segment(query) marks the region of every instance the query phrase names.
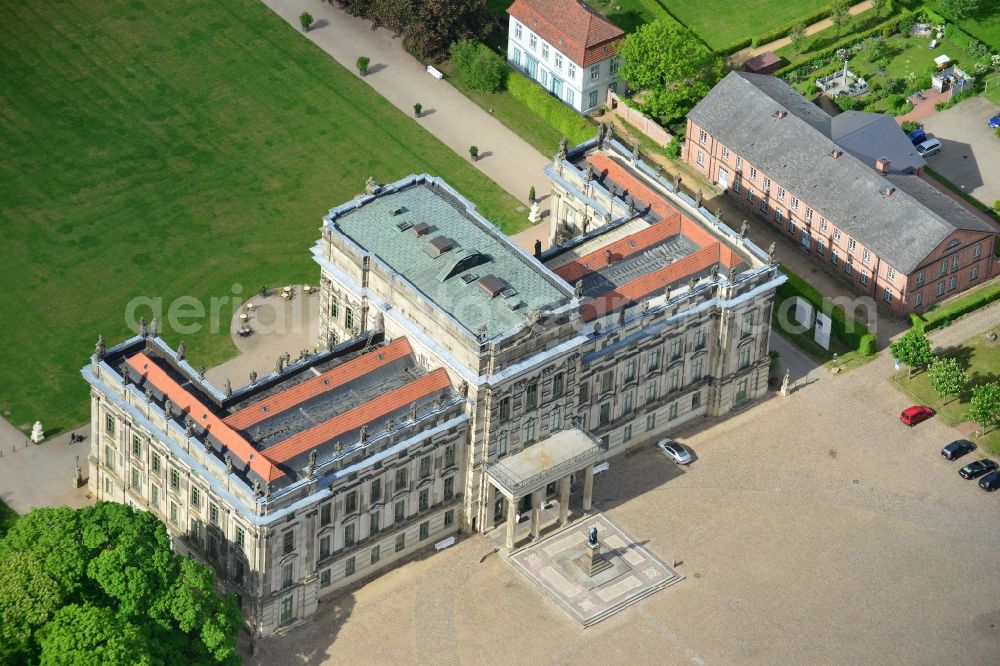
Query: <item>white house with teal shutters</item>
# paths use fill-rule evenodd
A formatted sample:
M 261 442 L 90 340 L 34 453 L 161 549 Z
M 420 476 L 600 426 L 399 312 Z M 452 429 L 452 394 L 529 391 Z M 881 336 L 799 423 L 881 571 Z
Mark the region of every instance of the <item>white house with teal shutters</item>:
M 508 10 L 510 14 L 507 57 L 510 64 L 539 84 L 553 95 L 580 113 L 587 113 L 602 105 L 607 98 L 607 90 L 619 92 L 617 46 L 624 35 L 623 31 L 579 0 L 515 0 Z

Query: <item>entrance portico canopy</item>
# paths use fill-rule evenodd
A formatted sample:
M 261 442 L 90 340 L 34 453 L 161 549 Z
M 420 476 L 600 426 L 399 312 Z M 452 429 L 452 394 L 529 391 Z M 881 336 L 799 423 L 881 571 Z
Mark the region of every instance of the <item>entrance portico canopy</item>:
M 517 516 L 516 507 L 522 497 L 532 494 L 531 533 L 534 538 L 538 537 L 540 526 L 540 509 L 546 486 L 556 481 L 560 481 L 560 523 L 567 521 L 570 489 L 570 477 L 579 470 L 584 470 L 583 509 L 589 512 L 591 503 L 594 464 L 602 460 L 607 453 L 607 448 L 601 441 L 588 431 L 579 427 L 572 427 L 558 432 L 518 453 L 486 466 L 486 476 L 489 484 L 506 497 L 508 504 L 507 533 L 506 547 L 510 550 L 514 545 L 514 532 Z

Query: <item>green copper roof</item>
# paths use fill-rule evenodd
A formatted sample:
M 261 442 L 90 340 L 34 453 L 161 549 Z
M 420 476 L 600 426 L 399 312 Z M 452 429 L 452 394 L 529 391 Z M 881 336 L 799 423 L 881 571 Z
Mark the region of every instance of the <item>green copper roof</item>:
M 331 211 L 327 223 L 401 275 L 428 298 L 474 333 L 484 323 L 490 338 L 524 322 L 530 309 L 556 304 L 572 297 L 572 290 L 555 275 L 515 244 L 476 212 L 474 206 L 440 180 L 422 174 L 384 187 L 374 196 L 345 204 Z

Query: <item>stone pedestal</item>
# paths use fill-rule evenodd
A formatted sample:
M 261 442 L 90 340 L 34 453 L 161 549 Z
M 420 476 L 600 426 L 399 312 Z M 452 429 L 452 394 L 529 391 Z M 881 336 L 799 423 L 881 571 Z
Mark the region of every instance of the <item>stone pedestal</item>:
M 612 567 L 612 563 L 601 553 L 601 544 L 592 545 L 588 542 L 586 550 L 579 560 L 580 567 L 584 572 L 588 572 L 591 578 L 602 572 Z
M 536 201 L 531 204 L 530 212 L 528 218 L 531 223 L 534 224 L 540 221 L 541 217 L 539 206 L 538 202 Z

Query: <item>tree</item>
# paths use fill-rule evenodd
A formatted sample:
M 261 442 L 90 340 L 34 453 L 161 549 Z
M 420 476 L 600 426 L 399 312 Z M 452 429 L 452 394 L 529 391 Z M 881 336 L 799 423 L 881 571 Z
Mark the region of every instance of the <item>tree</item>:
M 473 145 L 468 148 L 470 156 L 473 161 L 477 161 L 479 153 L 478 146 Z
M 882 11 L 885 7 L 888 0 L 872 0 L 872 6 L 874 10 L 876 17 L 879 17 Z
M 359 56 L 356 61 L 356 67 L 359 73 L 362 77 L 366 76 L 370 62 L 370 58 L 363 56 Z
M 805 23 L 800 21 L 793 25 L 788 35 L 790 42 L 794 49 L 798 52 L 806 35 L 806 27 Z
M 308 32 L 310 28 L 314 21 L 313 17 L 307 12 L 302 12 L 299 17 L 300 23 L 303 31 Z
M 953 358 L 938 358 L 929 366 L 928 371 L 932 387 L 937 394 L 943 398 L 947 396 L 958 396 L 965 388 L 968 381 L 966 373 L 957 360 Z
M 536 191 L 534 186 L 532 185 L 529 189 L 528 200 L 531 204 L 535 203 L 536 199 Z
M 422 110 L 422 104 L 418 102 L 413 105 L 414 116 L 418 118 L 420 117 Z
M 234 650 L 241 619 L 233 595 L 221 597 L 213 592 L 214 575 L 209 568 L 189 558 L 174 555 L 164 526 L 154 515 L 115 503 L 102 502 L 83 509 L 37 509 L 20 518 L 0 542 L 0 616 L 4 629 L 0 638 L 0 662 L 11 652 L 24 656 L 13 661 L 53 663 L 83 663 L 88 651 L 103 657 L 86 663 L 114 663 L 123 646 L 128 648 L 132 663 L 143 663 L 145 654 L 155 663 L 229 663 L 238 659 Z M 79 640 L 79 650 L 64 658 L 70 640 Z M 96 624 L 108 624 L 107 634 L 96 630 Z M 107 612 L 113 615 L 114 624 L 107 623 Z M 19 603 L 19 608 L 11 610 L 7 603 Z
M 921 329 L 912 328 L 898 340 L 889 346 L 893 357 L 908 367 L 908 379 L 912 378 L 912 370 L 916 367 L 925 366 L 935 359 L 930 347 L 930 343 Z
M 948 16 L 955 20 L 961 20 L 975 14 L 979 11 L 981 4 L 981 0 L 941 0 L 941 7 Z
M 450 58 L 460 72 L 466 84 L 473 89 L 494 92 L 502 88 L 506 80 L 508 68 L 505 60 L 483 44 L 466 39 L 455 42 L 450 48 Z
M 973 387 L 972 396 L 969 410 L 967 411 L 966 418 L 979 424 L 981 434 L 985 433 L 990 427 L 1000 424 L 1000 383 L 993 382 Z
M 831 6 L 831 10 L 830 19 L 834 27 L 836 35 L 839 35 L 841 30 L 846 23 L 850 16 L 849 11 L 850 5 L 848 0 L 834 0 Z
M 715 84 L 723 74 L 723 59 L 712 52 L 688 29 L 672 21 L 660 19 L 642 26 L 623 40 L 619 52 L 622 59 L 621 76 L 630 82 L 634 88 L 645 88 L 646 97 L 643 105 L 646 111 L 669 122 L 682 118 Z
M 123 620 L 110 609 L 87 604 L 81 605 L 71 604 L 60 609 L 42 632 L 40 665 L 45 666 L 85 666 L 91 664 L 100 664 L 104 666 L 147 666 L 155 663 L 140 629 L 132 623 Z

